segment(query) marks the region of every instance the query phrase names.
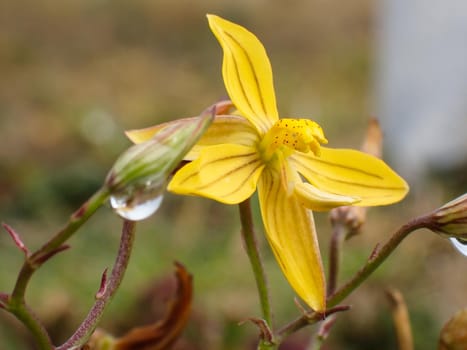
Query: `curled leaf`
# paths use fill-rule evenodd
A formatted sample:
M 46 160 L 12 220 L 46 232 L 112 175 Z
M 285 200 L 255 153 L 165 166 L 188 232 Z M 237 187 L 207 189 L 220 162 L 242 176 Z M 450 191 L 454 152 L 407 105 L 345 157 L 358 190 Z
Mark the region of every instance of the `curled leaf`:
M 150 325 L 134 328 L 122 337 L 116 339 L 114 349 L 117 350 L 165 350 L 170 349 L 177 339 L 187 323 L 191 311 L 192 295 L 192 277 L 180 263 L 176 263 L 177 292 L 174 298 L 169 305 L 164 318 Z

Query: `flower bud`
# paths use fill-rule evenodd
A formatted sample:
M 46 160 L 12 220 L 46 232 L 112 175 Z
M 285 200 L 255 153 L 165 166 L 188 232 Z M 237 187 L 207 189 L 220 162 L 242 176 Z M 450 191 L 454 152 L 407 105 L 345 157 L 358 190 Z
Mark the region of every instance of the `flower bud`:
M 432 221 L 429 228 L 435 232 L 447 236 L 456 238 L 461 241 L 467 241 L 467 193 L 440 207 L 432 213 Z
M 330 211 L 330 218 L 332 225 L 341 225 L 346 226 L 347 230 L 345 238 L 347 239 L 351 237 L 360 233 L 360 230 L 366 220 L 366 208 L 361 207 L 345 206 L 335 208 Z
M 200 117 L 178 120 L 167 124 L 156 133 L 152 139 L 135 145 L 126 150 L 116 161 L 107 176 L 105 184 L 111 194 L 110 203 L 119 215 L 129 220 L 141 220 L 148 217 L 156 211 L 159 207 L 168 177 L 201 136 L 213 120 L 215 111 L 211 109 L 202 113 Z

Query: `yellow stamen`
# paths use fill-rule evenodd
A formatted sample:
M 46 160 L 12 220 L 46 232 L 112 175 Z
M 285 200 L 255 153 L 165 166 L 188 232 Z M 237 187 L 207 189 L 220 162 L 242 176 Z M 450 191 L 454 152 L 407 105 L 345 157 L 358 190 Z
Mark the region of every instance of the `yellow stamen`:
M 287 157 L 293 149 L 302 152 L 307 153 L 311 151 L 318 156 L 320 155 L 320 144 L 326 144 L 327 140 L 324 135 L 322 128 L 315 122 L 307 119 L 294 119 L 284 118 L 278 120 L 267 133 L 264 137 L 261 143 L 260 148 L 262 152 L 263 158 L 266 161 L 270 160 L 276 150 L 281 149 Z

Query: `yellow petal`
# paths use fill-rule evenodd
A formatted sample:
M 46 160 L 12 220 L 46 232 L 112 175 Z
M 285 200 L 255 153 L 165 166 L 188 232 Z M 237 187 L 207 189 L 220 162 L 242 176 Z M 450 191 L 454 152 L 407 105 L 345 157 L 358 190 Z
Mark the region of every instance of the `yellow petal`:
M 254 193 L 258 179 L 264 167 L 259 155 L 255 148 L 241 145 L 231 144 L 223 144 L 204 148 L 200 153 L 200 157 L 194 161 L 181 168 L 174 176 L 168 187 L 168 190 L 178 194 L 191 195 L 197 195 L 213 199 L 226 204 L 237 204 L 243 201 L 249 197 Z
M 222 71 L 225 85 L 228 93 L 232 101 L 239 110 L 260 132 L 265 133 L 278 119 L 278 115 L 276 103 L 271 65 L 265 50 L 263 46 L 256 36 L 241 26 L 214 15 L 208 15 L 209 25 L 223 49 L 224 54 Z
M 331 193 L 323 191 L 308 183 L 298 182 L 295 185 L 295 193 L 299 199 L 302 204 L 309 209 L 317 211 L 325 211 L 341 206 L 354 205 L 360 201 L 359 197 L 354 197 L 338 195 Z
M 408 191 L 408 186 L 406 182 L 381 160 L 365 153 L 354 150 L 340 149 L 333 149 L 321 147 L 321 157 L 316 157 L 311 152 L 307 153 L 294 152 L 289 158 L 290 163 L 313 185 L 323 191 L 343 196 L 356 197 L 361 200 L 354 205 L 363 206 L 370 206 L 391 204 L 404 198 Z
M 212 123 L 201 138 L 188 154 L 183 158 L 186 160 L 192 160 L 198 158 L 201 149 L 207 146 L 219 144 L 233 143 L 253 147 L 259 140 L 259 136 L 256 130 L 249 121 L 240 116 L 228 115 L 217 115 Z M 138 129 L 126 131 L 126 135 L 132 142 L 137 143 L 145 142 L 153 137 L 157 133 L 166 127 L 195 119 L 193 118 L 185 118 L 142 129 Z
M 185 158 L 187 160 L 192 160 L 198 158 L 200 152 L 204 147 L 221 144 L 238 144 L 254 148 L 259 141 L 259 135 L 256 130 L 249 121 L 242 117 L 230 115 L 221 115 L 215 117 L 214 121 L 202 137 Z
M 312 213 L 301 205 L 297 197 L 293 194 L 289 195 L 281 181 L 281 174 L 267 167 L 263 172 L 258 184 L 258 192 L 262 215 L 267 237 L 276 258 L 285 276 L 297 294 L 315 311 L 325 311 L 325 281 L 323 269 Z

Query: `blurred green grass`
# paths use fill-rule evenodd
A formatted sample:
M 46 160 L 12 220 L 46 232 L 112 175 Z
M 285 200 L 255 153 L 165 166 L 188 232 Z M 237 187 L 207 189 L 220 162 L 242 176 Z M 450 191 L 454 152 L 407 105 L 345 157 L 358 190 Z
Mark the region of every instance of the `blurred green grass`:
M 205 13 L 216 13 L 240 23 L 257 34 L 266 46 L 272 63 L 279 108 L 283 116 L 311 117 L 322 125 L 332 147 L 358 147 L 374 103 L 371 87 L 374 56 L 372 47 L 374 14 L 372 2 L 361 0 L 349 3 L 297 0 L 289 3 L 260 1 L 111 1 L 56 1 L 5 0 L 0 3 L 0 133 L 3 145 L 0 149 L 0 219 L 17 229 L 31 248 L 36 248 L 63 224 L 65 218 L 99 187 L 114 160 L 129 144 L 122 133 L 125 129 L 142 127 L 175 118 L 196 115 L 207 106 L 225 96 L 220 72 L 221 52 L 206 23 Z M 181 261 L 195 277 L 194 319 L 198 321 L 188 327 L 187 338 L 194 342 L 202 334 L 202 349 L 245 349 L 257 334 L 251 325 L 238 326 L 237 322 L 259 314 L 254 283 L 238 234 L 237 208 L 223 206 L 200 198 L 183 198 L 167 195 L 162 208 L 153 218 L 139 224 L 136 246 L 128 272 L 120 291 L 104 317 L 103 326 L 111 330 L 124 329 L 126 319 L 136 322 L 144 316 L 134 314 L 136 300 L 153 284 L 171 274 L 173 260 Z M 433 348 L 442 324 L 458 309 L 465 306 L 467 281 L 462 272 L 464 259 L 453 252 L 447 242 L 424 231 L 409 238 L 388 262 L 347 302 L 354 305 L 352 311 L 340 316 L 328 343 L 330 349 L 393 349 L 395 342 L 388 305 L 384 299 L 384 287 L 398 287 L 408 299 L 417 349 Z M 28 301 L 51 327 L 56 341 L 63 341 L 84 316 L 92 301 L 103 270 L 112 264 L 118 244 L 120 221 L 108 207 L 100 210 L 70 242 L 72 249 L 59 255 L 46 264 L 33 279 L 27 296 Z M 442 204 L 443 189 L 433 183 L 432 192 L 412 196 L 402 204 L 372 210 L 364 234 L 348 242 L 344 256 L 341 280 L 349 277 L 365 260 L 374 246 L 406 219 Z M 297 316 L 292 293 L 278 269 L 263 239 L 258 225 L 278 325 Z M 10 291 L 21 262 L 21 254 L 14 248 L 7 235 L 0 236 L 0 291 Z M 19 349 L 28 347 L 22 327 L 8 315 L 0 312 L 0 349 Z M 326 214 L 316 214 L 323 255 L 326 261 L 330 230 Z M 301 342 L 314 332 L 307 328 L 295 337 Z

